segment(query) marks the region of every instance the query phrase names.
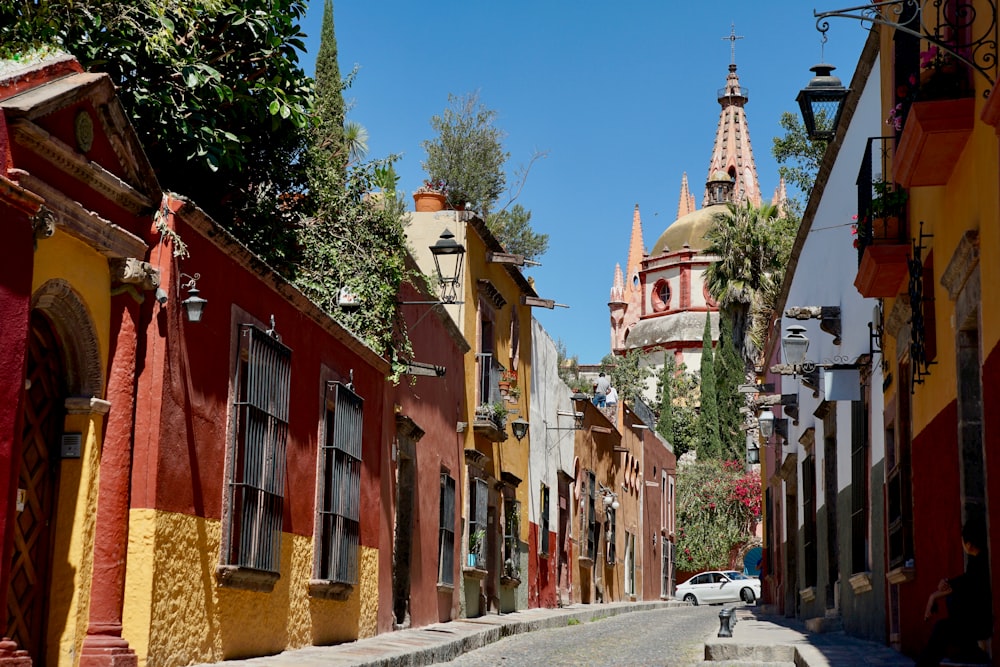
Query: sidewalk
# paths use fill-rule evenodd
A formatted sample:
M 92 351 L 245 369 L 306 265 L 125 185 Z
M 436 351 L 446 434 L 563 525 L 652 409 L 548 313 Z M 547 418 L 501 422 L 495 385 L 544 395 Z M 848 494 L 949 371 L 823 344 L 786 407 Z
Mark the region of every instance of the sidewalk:
M 849 667 L 865 665 L 900 667 L 911 667 L 915 664 L 912 659 L 897 652 L 885 645 L 853 637 L 842 632 L 809 633 L 801 621 L 763 613 L 759 607 L 738 607 L 736 611 L 737 622 L 730 638 L 713 637 L 706 640 L 706 666 L 718 661 L 750 663 L 776 663 L 801 667 Z
M 582 623 L 626 613 L 682 606 L 687 603 L 677 601 L 653 601 L 598 604 L 576 604 L 557 609 L 529 609 L 501 615 L 490 615 L 381 634 L 370 638 L 333 646 L 315 646 L 286 651 L 278 655 L 239 660 L 226 660 L 223 667 L 392 667 L 427 665 L 449 661 L 466 652 L 480 648 L 505 637 L 541 629 L 565 627 L 572 618 Z M 842 633 L 810 634 L 801 622 L 763 613 L 755 607 L 737 607 L 737 619 L 732 638 L 717 638 L 717 629 L 705 640 L 705 667 L 720 663 L 765 664 L 804 667 L 855 667 L 864 665 L 898 667 L 913 667 L 913 661 L 884 645 L 855 638 Z

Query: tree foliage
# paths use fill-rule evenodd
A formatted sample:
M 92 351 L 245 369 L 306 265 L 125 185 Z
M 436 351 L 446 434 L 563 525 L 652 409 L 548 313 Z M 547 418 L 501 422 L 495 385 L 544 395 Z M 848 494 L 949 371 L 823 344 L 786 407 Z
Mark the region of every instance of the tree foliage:
M 677 366 L 672 356 L 667 355 L 657 381 L 657 409 L 658 415 L 656 431 L 671 444 L 674 454 L 679 457 L 689 451 L 696 448 L 698 414 L 696 408 L 696 399 L 698 380 L 696 376 L 688 372 L 684 364 Z
M 447 184 L 449 204 L 456 208 L 463 208 L 467 204 L 486 218 L 504 190 L 506 182 L 504 166 L 509 156 L 503 149 L 502 141 L 506 134 L 495 125 L 497 113 L 480 102 L 478 92 L 461 96 L 449 94 L 448 105 L 443 114 L 432 117 L 431 126 L 438 136 L 422 143 L 428 157 L 421 165 L 432 181 L 443 181 Z
M 634 349 L 628 351 L 623 357 L 610 354 L 604 356 L 601 361 L 601 371 L 609 375 L 612 385 L 618 392 L 620 401 L 634 403 L 634 399 L 644 393 L 647 378 L 651 376 L 652 372 L 645 364 L 645 354 L 640 350 Z
M 806 133 L 805 128 L 798 115 L 790 112 L 783 112 L 778 123 L 784 131 L 784 136 L 773 138 L 772 153 L 779 165 L 779 173 L 789 185 L 808 198 L 810 194 L 827 147 L 826 140 L 810 140 Z M 801 208 L 801 204 L 796 204 L 796 208 Z M 822 116 L 818 122 L 824 122 Z
M 521 255 L 527 260 L 533 260 L 544 254 L 548 247 L 549 238 L 548 234 L 535 233 L 530 224 L 531 212 L 519 204 L 514 204 L 511 209 L 506 209 L 489 214 L 486 219 L 487 226 L 509 253 Z
M 718 349 L 714 359 L 715 381 L 718 409 L 720 437 L 722 449 L 722 458 L 729 459 L 743 460 L 745 456 L 746 436 L 741 427 L 744 422 L 740 409 L 746 405 L 745 395 L 738 392 L 738 387 L 746 381 L 747 369 L 744 361 L 737 352 L 733 343 L 733 331 L 730 318 L 723 314 L 720 323 L 720 331 Z
M 727 212 L 716 216 L 716 223 L 706 235 L 709 245 L 705 252 L 718 256 L 719 260 L 711 264 L 706 271 L 706 285 L 711 296 L 718 302 L 720 309 L 732 318 L 734 333 L 734 344 L 745 360 L 754 361 L 759 353 L 767 317 L 779 292 L 798 224 L 798 219 L 778 217 L 777 207 L 768 203 L 758 207 L 749 202 L 741 204 L 727 204 Z
M 678 536 L 679 567 L 689 571 L 712 569 L 729 569 L 737 566 L 735 558 L 740 548 L 755 541 L 754 532 L 761 515 L 761 488 L 759 474 L 754 471 L 745 472 L 741 462 L 706 459 L 684 464 L 678 469 L 676 521 L 679 528 Z
M 719 416 L 716 389 L 716 379 L 710 313 L 706 313 L 706 321 L 703 335 L 700 374 L 700 406 L 698 422 L 698 441 L 697 451 L 700 457 L 720 458 L 722 454 L 722 446 L 719 435 Z

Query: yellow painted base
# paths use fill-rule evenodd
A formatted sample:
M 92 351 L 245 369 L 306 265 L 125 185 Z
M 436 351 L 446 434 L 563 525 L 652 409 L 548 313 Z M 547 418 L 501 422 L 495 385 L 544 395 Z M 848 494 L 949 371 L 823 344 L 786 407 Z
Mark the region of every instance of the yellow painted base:
M 130 528 L 123 635 L 139 657 L 139 665 L 161 667 L 273 654 L 292 648 L 316 644 L 331 644 L 375 635 L 377 624 L 378 600 L 378 549 L 362 547 L 359 562 L 359 584 L 346 602 L 310 598 L 307 592 L 313 561 L 313 538 L 287 534 L 282 535 L 281 577 L 270 594 L 223 588 L 216 585 L 215 571 L 219 558 L 222 528 L 220 522 L 179 514 L 149 510 L 132 510 L 130 517 Z

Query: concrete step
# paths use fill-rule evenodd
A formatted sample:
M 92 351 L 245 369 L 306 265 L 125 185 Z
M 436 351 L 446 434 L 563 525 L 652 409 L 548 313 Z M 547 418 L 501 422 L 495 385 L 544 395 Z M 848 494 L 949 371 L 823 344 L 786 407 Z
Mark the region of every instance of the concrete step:
M 717 666 L 721 662 L 728 664 L 743 664 L 747 663 L 760 664 L 795 664 L 795 647 L 785 644 L 762 645 L 757 644 L 720 643 L 710 642 L 705 644 L 705 660 Z

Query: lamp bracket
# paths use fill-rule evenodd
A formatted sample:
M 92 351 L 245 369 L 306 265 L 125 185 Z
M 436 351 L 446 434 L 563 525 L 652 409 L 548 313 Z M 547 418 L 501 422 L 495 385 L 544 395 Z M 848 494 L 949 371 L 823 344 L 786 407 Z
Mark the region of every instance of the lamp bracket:
M 983 96 L 987 97 L 996 81 L 991 74 L 997 63 L 997 21 L 996 0 L 986 0 L 990 13 L 980 12 L 973 0 L 884 0 L 856 6 L 821 12 L 813 12 L 816 19 L 816 29 L 825 37 L 829 27 L 829 18 L 849 18 L 863 23 L 883 25 L 924 40 L 968 66 L 985 78 L 991 88 L 984 91 Z M 974 20 L 984 15 L 988 25 L 975 33 L 965 31 L 967 27 L 974 27 Z M 967 34 L 967 39 L 962 39 L 963 34 Z
M 833 343 L 838 346 L 841 342 L 841 310 L 839 306 L 807 306 L 803 307 L 791 307 L 785 310 L 785 317 L 798 320 L 817 319 L 821 320 L 820 329 L 834 337 Z

